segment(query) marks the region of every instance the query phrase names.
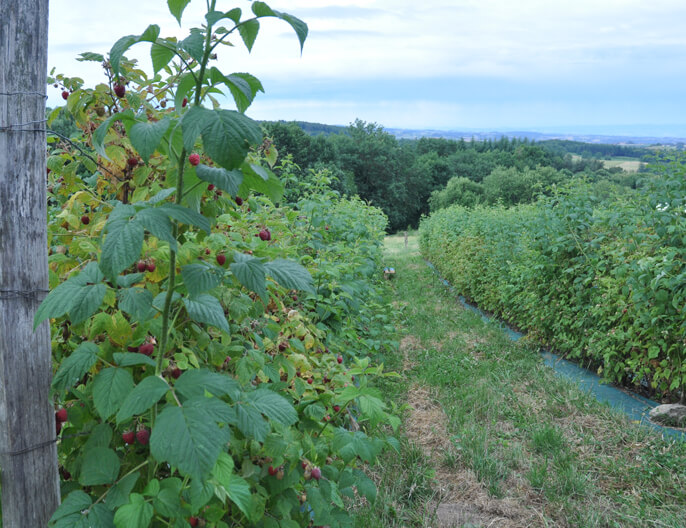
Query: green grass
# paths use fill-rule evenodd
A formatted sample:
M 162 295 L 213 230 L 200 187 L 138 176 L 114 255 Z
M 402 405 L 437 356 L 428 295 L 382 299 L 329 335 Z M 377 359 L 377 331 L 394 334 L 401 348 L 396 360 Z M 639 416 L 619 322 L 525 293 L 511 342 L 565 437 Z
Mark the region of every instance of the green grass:
M 558 378 L 543 364 L 533 345 L 511 342 L 495 324 L 485 324 L 477 314 L 464 310 L 419 257 L 416 237 L 411 236 L 406 250 L 402 236 L 387 237 L 385 265 L 394 266 L 397 274 L 389 283 L 401 337 L 410 336 L 417 345 L 388 359 L 386 366 L 403 374 L 397 381 L 386 381 L 383 390 L 388 399 L 401 405 L 411 399 L 416 387 L 424 387 L 439 400 L 446 439 L 438 452 L 427 452 L 410 422 L 418 416 L 405 411 L 400 453 L 388 453 L 375 471 L 380 493 L 375 503 L 359 510 L 357 526 L 436 526 L 432 514 L 451 475 L 463 503 L 487 498 L 502 505 L 516 505 L 520 510 L 510 516 L 514 526 L 623 527 L 686 527 L 686 443 L 663 442 L 656 433 L 633 424 L 577 388 L 575 384 Z M 488 512 L 483 512 L 483 525 L 488 525 Z

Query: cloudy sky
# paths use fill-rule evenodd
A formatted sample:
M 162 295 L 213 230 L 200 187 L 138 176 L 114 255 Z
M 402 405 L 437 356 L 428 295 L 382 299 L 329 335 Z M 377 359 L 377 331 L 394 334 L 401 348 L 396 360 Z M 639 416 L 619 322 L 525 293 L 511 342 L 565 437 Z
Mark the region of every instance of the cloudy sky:
M 298 120 L 347 125 L 356 118 L 394 128 L 463 130 L 474 129 L 565 131 L 607 133 L 648 131 L 655 134 L 686 130 L 686 1 L 676 0 L 270 0 L 270 6 L 297 16 L 308 24 L 310 33 L 301 56 L 297 38 L 288 25 L 278 20 L 265 21 L 250 56 L 238 40 L 235 48 L 222 48 L 219 61 L 224 72 L 247 71 L 259 77 L 266 89 L 247 112 L 252 118 Z M 83 50 L 106 53 L 119 36 L 141 33 L 150 22 L 160 24 L 163 36 L 185 36 L 188 26 L 201 22 L 206 2 L 193 0 L 185 12 L 183 30 L 169 13 L 164 0 L 118 0 L 114 2 L 75 0 L 50 0 L 49 66 L 68 75 L 80 75 L 92 84 L 101 81 L 99 67 L 74 61 Z M 250 1 L 218 1 L 217 8 L 223 10 L 238 6 L 249 11 Z M 144 60 L 150 48 L 141 43 L 127 55 Z M 58 104 L 58 92 L 52 88 L 50 103 Z

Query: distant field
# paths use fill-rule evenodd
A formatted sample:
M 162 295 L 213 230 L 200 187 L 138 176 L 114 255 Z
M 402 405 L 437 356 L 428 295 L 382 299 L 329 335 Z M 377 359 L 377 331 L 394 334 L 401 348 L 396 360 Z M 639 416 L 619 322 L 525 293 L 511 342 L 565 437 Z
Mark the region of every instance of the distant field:
M 603 160 L 604 168 L 609 169 L 615 167 L 619 167 L 628 172 L 637 172 L 644 163 L 634 158 L 629 158 L 617 157 L 609 160 Z

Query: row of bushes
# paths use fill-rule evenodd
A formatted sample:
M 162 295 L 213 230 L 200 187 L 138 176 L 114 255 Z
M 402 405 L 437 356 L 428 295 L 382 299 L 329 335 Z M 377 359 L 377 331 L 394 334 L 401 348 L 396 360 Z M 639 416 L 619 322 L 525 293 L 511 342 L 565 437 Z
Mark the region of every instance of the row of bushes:
M 459 206 L 439 211 L 423 221 L 420 227 L 422 252 L 459 291 L 481 306 L 529 333 L 531 337 L 595 369 L 609 381 L 646 386 L 664 397 L 677 397 L 686 388 L 686 187 L 684 158 L 655 166 L 657 173 L 644 182 L 639 192 L 624 194 L 601 200 L 590 184 L 577 184 L 531 205 L 513 207 L 479 207 L 470 210 Z

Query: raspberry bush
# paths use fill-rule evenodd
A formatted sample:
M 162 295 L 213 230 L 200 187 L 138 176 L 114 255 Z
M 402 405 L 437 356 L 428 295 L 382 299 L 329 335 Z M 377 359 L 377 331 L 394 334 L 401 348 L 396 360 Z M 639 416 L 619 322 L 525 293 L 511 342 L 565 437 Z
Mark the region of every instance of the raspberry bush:
M 191 29 L 186 39 L 162 38 L 158 26 L 150 25 L 142 35 L 122 37 L 106 56 L 85 52 L 80 59 L 102 62 L 108 81 L 88 89 L 80 79 L 54 74 L 50 81 L 67 93 L 66 107 L 54 110 L 51 120 L 68 113 L 80 131 L 69 138 L 52 138 L 48 165 L 51 291 L 36 314 L 36 324 L 51 319 L 56 373 L 53 384 L 59 416 L 59 454 L 63 501 L 50 522 L 53 527 L 245 526 L 286 527 L 351 524 L 346 501 L 359 494 L 373 500 L 376 488 L 361 468 L 395 440 L 386 433 L 399 424 L 373 387 L 374 377 L 385 376 L 382 365 L 374 364 L 392 344 L 386 337 L 389 322 L 376 273 L 386 218 L 379 210 L 332 192 L 328 173 L 313 173 L 291 202 L 283 203 L 284 186 L 271 170 L 277 162 L 277 149 L 245 112 L 263 85 L 248 73 L 225 74 L 215 65 L 219 48 L 241 42 L 251 50 L 264 17 L 276 17 L 292 27 L 302 47 L 308 31 L 303 21 L 254 1 L 248 14 L 236 8 L 221 12 L 211 0 L 202 27 Z M 149 43 L 154 72 L 150 76 L 124 54 L 137 43 Z M 189 0 L 170 0 L 167 5 L 180 23 Z M 220 102 L 228 96 L 237 110 L 222 109 Z M 280 174 L 289 174 L 287 159 L 279 165 Z

